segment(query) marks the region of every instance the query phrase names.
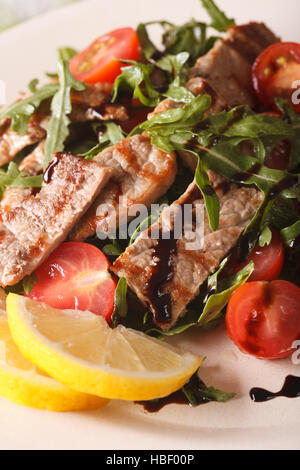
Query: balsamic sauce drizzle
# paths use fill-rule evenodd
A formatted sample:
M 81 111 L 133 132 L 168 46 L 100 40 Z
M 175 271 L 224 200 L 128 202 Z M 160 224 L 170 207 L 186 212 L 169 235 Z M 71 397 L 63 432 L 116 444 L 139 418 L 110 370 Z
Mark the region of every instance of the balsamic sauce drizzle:
M 152 268 L 151 276 L 146 285 L 146 294 L 151 300 L 152 307 L 154 311 L 156 322 L 163 324 L 168 324 L 172 319 L 172 306 L 170 292 L 164 292 L 164 289 L 168 283 L 172 281 L 174 275 L 173 270 L 173 260 L 177 247 L 177 241 L 174 237 L 174 232 L 163 233 L 165 234 L 160 233 L 160 237 L 153 253 L 153 260 L 155 260 L 155 264 Z
M 261 388 L 252 388 L 250 392 L 251 399 L 255 402 L 260 403 L 272 400 L 278 397 L 295 398 L 300 397 L 300 377 L 289 375 L 285 380 L 285 382 L 282 388 L 279 392 L 275 393 L 269 391 Z
M 196 372 L 190 379 L 185 386 L 193 392 L 193 403 L 189 400 L 187 396 L 182 389 L 179 390 L 166 397 L 155 400 L 149 401 L 140 401 L 135 403 L 143 406 L 144 410 L 150 413 L 155 413 L 159 411 L 166 406 L 172 404 L 186 405 L 194 407 L 202 405 L 210 402 L 215 400 L 204 397 L 202 391 L 205 386 L 204 382 L 198 377 Z
M 53 159 L 49 164 L 44 173 L 43 179 L 46 184 L 48 184 L 52 181 L 51 180 L 54 173 L 55 168 L 58 164 L 62 156 L 62 154 L 60 153 L 56 153 L 53 157 Z

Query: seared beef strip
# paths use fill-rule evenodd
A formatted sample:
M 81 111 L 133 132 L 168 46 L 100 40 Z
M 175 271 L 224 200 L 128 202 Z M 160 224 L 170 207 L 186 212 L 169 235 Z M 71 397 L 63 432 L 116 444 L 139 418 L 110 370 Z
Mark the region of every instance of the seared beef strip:
M 190 77 L 201 77 L 207 80 L 210 86 L 224 99 L 226 103 L 232 106 L 244 104 L 254 108 L 257 104 L 257 100 L 252 83 L 252 66 L 255 60 L 260 53 L 269 46 L 280 41 L 263 23 L 250 23 L 242 26 L 234 26 L 229 28 L 225 38 L 217 41 L 214 47 L 205 55 L 199 58 L 190 73 Z
M 78 91 L 72 90 L 71 97 L 72 105 L 84 106 L 89 109 L 90 107 L 95 108 L 101 106 L 110 94 L 112 90 L 112 83 L 95 83 L 97 84 L 90 85 L 90 84 L 86 85 L 86 89 L 82 91 Z
M 23 159 L 19 166 L 20 171 L 24 172 L 30 175 L 37 175 L 43 171 L 44 152 L 45 140 L 42 140 L 28 156 Z
M 217 231 L 211 232 L 206 212 L 204 209 L 204 222 L 197 227 L 193 236 L 190 231 L 186 230 L 181 239 L 174 240 L 174 227 L 181 226 L 181 208 L 187 204 L 192 204 L 194 211 L 203 205 L 203 199 L 197 185 L 193 183 L 182 197 L 168 208 L 164 210 L 158 222 L 141 234 L 134 244 L 128 248 L 113 265 L 112 271 L 120 277 L 125 277 L 129 286 L 146 306 L 151 310 L 156 324 L 163 329 L 167 330 L 174 325 L 179 317 L 185 314 L 187 306 L 199 293 L 201 286 L 210 274 L 216 271 L 220 263 L 237 243 L 243 231 L 257 210 L 263 199 L 263 194 L 253 188 L 240 188 L 235 185 L 223 184 L 220 178 L 211 173 L 212 183 L 216 190 L 220 199 L 220 224 Z M 193 240 L 198 242 L 196 249 L 190 249 L 190 244 Z M 151 233 L 156 236 L 151 239 Z M 164 241 L 164 237 L 171 238 Z
M 24 201 L 32 195 L 34 188 L 16 187 L 8 187 L 5 191 L 2 197 L 0 204 L 0 211 L 4 210 L 5 211 L 10 211 L 10 210 L 20 206 Z
M 4 286 L 16 284 L 26 276 L 32 273 L 67 236 L 72 228 L 83 214 L 90 206 L 112 175 L 112 169 L 101 167 L 97 162 L 90 162 L 70 154 L 56 154 L 57 163 L 53 170 L 50 182 L 43 185 L 42 190 L 34 196 L 33 195 L 23 200 L 22 204 L 7 211 L 1 209 L 0 240 L 0 285 Z
M 72 122 L 82 122 L 98 120 L 102 121 L 105 120 L 109 120 L 126 121 L 129 117 L 128 111 L 124 105 L 111 103 L 111 98 L 112 84 L 106 83 L 97 83 L 93 85 L 87 85 L 87 88 L 83 91 L 72 91 L 71 95 L 72 107 L 72 111 L 70 118 Z
M 35 115 L 29 122 L 28 130 L 26 134 L 22 136 L 13 131 L 10 126 L 12 121 L 8 118 L 0 123 L 0 167 L 8 163 L 15 158 L 18 153 L 25 148 L 38 142 L 42 140 L 46 135 L 46 131 L 43 124 Z
M 37 191 L 37 188 L 13 187 L 8 187 L 5 191 L 2 197 L 0 204 L 0 210 L 2 209 L 8 211 L 12 209 L 21 205 L 25 199 L 29 197 L 35 192 Z M 44 152 L 44 148 L 45 140 L 42 140 L 30 154 L 23 160 L 19 166 L 20 171 L 28 173 L 30 175 L 37 175 L 42 172 L 43 168 Z
M 148 207 L 166 192 L 173 183 L 176 175 L 177 168 L 175 155 L 165 153 L 151 145 L 150 138 L 143 135 L 137 135 L 125 139 L 116 145 L 106 149 L 93 159 L 103 167 L 114 168 L 115 172 L 113 177 L 104 190 L 99 196 L 88 212 L 75 227 L 70 236 L 72 240 L 81 241 L 95 234 L 97 230 L 104 233 L 108 233 L 113 221 L 114 212 L 120 219 L 127 214 L 130 207 L 135 204 L 142 204 Z M 103 205 L 107 206 L 104 213 L 97 214 L 97 209 Z M 110 209 L 114 209 L 113 213 Z

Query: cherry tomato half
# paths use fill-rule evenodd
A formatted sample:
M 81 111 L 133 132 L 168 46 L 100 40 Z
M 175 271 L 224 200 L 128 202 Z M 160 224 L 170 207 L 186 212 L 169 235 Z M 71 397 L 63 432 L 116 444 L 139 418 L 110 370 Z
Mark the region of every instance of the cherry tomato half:
M 115 30 L 105 35 L 98 38 L 86 49 L 82 52 L 76 55 L 70 62 L 70 72 L 80 81 L 93 84 L 99 82 L 113 83 L 118 75 L 121 73 L 121 68 L 125 66 L 117 59 L 130 60 L 138 60 L 140 52 L 140 45 L 136 31 L 129 27 Z
M 272 230 L 272 240 L 270 245 L 262 247 L 256 245 L 246 262 L 240 263 L 238 261 L 237 252 L 233 253 L 233 255 L 229 265 L 226 271 L 226 276 L 230 276 L 236 274 L 244 267 L 248 265 L 250 261 L 253 261 L 255 265 L 255 269 L 249 279 L 249 282 L 260 281 L 267 281 L 276 280 L 279 276 L 282 270 L 284 262 L 284 249 L 283 242 L 280 235 L 274 230 Z
M 242 352 L 255 356 L 261 359 L 279 359 L 288 357 L 297 349 L 294 343 L 300 339 L 300 289 L 295 285 L 286 281 L 272 281 L 271 283 L 265 282 L 258 282 L 248 283 L 239 288 L 233 295 L 229 303 L 227 310 L 226 321 L 228 334 L 235 344 L 239 347 Z
M 253 68 L 253 81 L 254 87 L 260 101 L 268 107 L 273 109 L 277 108 L 275 104 L 275 97 L 281 97 L 287 99 L 293 105 L 296 112 L 300 114 L 300 81 L 297 86 L 297 83 L 300 79 L 300 44 L 296 43 L 289 42 L 285 43 L 278 43 L 271 46 L 261 53 L 255 62 Z
M 59 246 L 37 270 L 36 273 L 39 282 L 35 283 L 32 291 L 29 297 L 35 300 L 43 302 L 54 308 L 63 309 L 74 309 L 91 312 L 104 317 L 109 323 L 114 307 L 114 299 L 116 287 L 116 283 L 109 271 L 110 263 L 102 252 L 94 246 L 85 243 L 73 242 L 66 242 Z

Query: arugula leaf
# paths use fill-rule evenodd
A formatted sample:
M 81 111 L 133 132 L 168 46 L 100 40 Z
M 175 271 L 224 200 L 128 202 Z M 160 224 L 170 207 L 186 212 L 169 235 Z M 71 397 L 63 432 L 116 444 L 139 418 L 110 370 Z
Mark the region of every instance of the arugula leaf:
M 160 61 L 156 62 L 156 66 L 163 68 L 164 56 L 171 55 L 175 56 L 184 52 L 189 54 L 188 65 L 192 66 L 197 58 L 205 54 L 214 46 L 215 41 L 220 38 L 213 36 L 207 38 L 207 24 L 192 19 L 185 24 L 178 26 L 167 21 L 155 21 L 144 23 L 138 25 L 137 32 L 141 46 L 143 55 L 149 62 L 154 63 L 157 59 L 163 57 Z M 212 18 L 212 22 L 211 26 L 221 33 L 227 31 L 228 27 L 235 24 L 234 19 L 228 19 L 225 15 L 215 4 L 212 0 L 203 0 L 202 4 Z M 160 25 L 163 29 L 162 42 L 164 46 L 164 51 L 159 51 L 156 46 L 150 38 L 147 27 L 151 25 Z
M 292 127 L 294 131 L 293 136 L 287 139 L 291 143 L 291 148 L 289 160 L 289 170 L 294 171 L 300 164 L 300 114 L 296 114 L 292 105 L 285 100 L 280 98 L 276 100 L 277 105 L 281 110 L 283 114 L 283 119 L 289 123 Z
M 283 138 L 292 136 L 294 132 L 288 123 L 269 116 L 257 115 L 247 107 L 243 106 L 238 107 L 228 112 L 224 111 L 203 120 L 204 112 L 209 108 L 210 98 L 206 95 L 200 95 L 182 108 L 170 110 L 152 118 L 140 126 L 145 131 L 153 138 L 153 144 L 168 152 L 176 150 L 186 150 L 198 154 L 207 168 L 233 181 L 248 184 L 256 184 L 258 188 L 266 193 L 288 176 L 286 172 L 267 168 L 255 157 L 245 155 L 238 147 L 241 142 L 259 138 L 266 135 L 279 136 Z
M 119 142 L 124 139 L 125 135 L 121 127 L 113 122 L 108 122 L 104 125 L 106 125 L 106 133 L 103 134 L 100 139 L 100 143 L 103 143 L 106 139 L 113 145 L 117 144 Z
M 119 320 L 122 319 L 126 318 L 128 312 L 127 295 L 127 282 L 125 278 L 120 278 L 116 289 L 115 296 L 115 300 L 114 311 L 112 317 L 112 324 L 115 328 L 119 324 Z
M 228 19 L 226 15 L 217 7 L 213 0 L 201 0 L 204 8 L 205 8 L 212 20 L 212 22 L 211 26 L 220 32 L 226 32 L 229 27 L 235 25 L 235 21 L 232 19 Z
M 102 249 L 103 252 L 108 256 L 117 256 L 117 257 L 121 255 L 123 251 L 119 245 L 116 240 L 112 240 L 112 243 L 105 245 Z
M 278 231 L 280 231 L 294 224 L 299 218 L 299 210 L 295 205 L 293 200 L 289 199 L 284 199 L 281 197 L 279 197 L 270 201 L 265 211 L 264 219 L 263 222 Z
M 266 226 L 260 235 L 259 240 L 259 245 L 260 247 L 269 246 L 272 240 L 272 232 L 268 226 Z
M 22 282 L 23 284 L 24 291 L 26 295 L 30 295 L 31 292 L 34 286 L 34 284 L 39 282 L 39 279 L 35 273 L 29 275 L 24 278 Z
M 282 229 L 280 233 L 285 243 L 288 247 L 293 247 L 295 241 L 300 235 L 300 219 L 292 225 L 283 229 Z
M 221 263 L 218 270 L 212 275 L 208 277 L 207 284 L 207 290 L 210 294 L 207 295 L 204 301 L 207 300 L 212 293 L 216 292 L 218 287 L 218 278 L 221 273 L 224 269 L 228 262 L 229 258 L 230 257 L 226 257 Z
M 59 87 L 52 101 L 51 108 L 52 114 L 47 131 L 47 137 L 45 145 L 45 154 L 43 166 L 45 170 L 52 159 L 52 153 L 64 150 L 64 143 L 69 133 L 69 128 L 70 120 L 68 116 L 72 112 L 71 96 L 70 98 L 71 89 L 81 91 L 85 89 L 85 85 L 77 80 L 71 73 L 69 69 L 69 63 L 66 59 L 70 57 L 70 49 L 60 49 L 59 52 L 58 73 L 59 77 Z
M 41 175 L 35 176 L 31 176 L 26 173 L 20 171 L 18 167 L 15 162 L 10 162 L 7 171 L 0 169 L 0 199 L 1 199 L 6 188 L 11 187 L 25 187 L 30 188 L 34 187 L 39 188 L 42 186 L 43 176 Z
M 288 137 L 293 136 L 294 132 L 290 125 L 282 120 L 265 115 L 252 113 L 254 114 L 249 115 L 250 109 L 237 107 L 234 112 L 236 112 L 242 109 L 248 114 L 239 121 L 232 124 L 229 129 L 224 132 L 224 136 L 229 137 L 239 136 L 240 137 L 254 138 L 258 138 L 264 135 L 275 136 L 283 136 Z M 230 120 L 230 112 L 228 116 Z
M 194 96 L 188 89 L 183 86 L 180 85 L 179 80 L 178 78 L 172 82 L 168 88 L 168 89 L 164 94 L 164 96 L 173 99 L 174 102 L 189 103 L 194 97 Z
M 241 286 L 245 284 L 251 275 L 254 269 L 254 263 L 252 262 L 235 275 L 225 279 L 219 280 L 220 275 L 229 260 L 229 256 L 221 263 L 217 272 L 208 278 L 208 289 L 203 292 L 191 303 L 185 316 L 178 319 L 177 323 L 169 331 L 163 331 L 155 327 L 148 327 L 146 333 L 153 336 L 158 337 L 165 336 L 170 337 L 184 332 L 192 327 L 197 326 L 207 329 L 216 325 L 222 318 L 224 309 L 235 291 Z M 201 307 L 201 313 L 198 312 Z
M 240 137 L 238 138 L 259 139 L 266 136 L 274 138 L 275 137 L 280 140 L 285 137 L 290 137 L 294 136 L 294 131 L 289 123 L 279 119 L 270 116 L 257 114 L 247 106 L 241 106 L 236 107 L 229 111 L 223 111 L 219 113 L 210 115 L 202 122 L 198 130 L 198 135 L 207 139 L 221 135 L 229 138 Z
M 182 84 L 186 77 L 182 78 L 183 70 L 189 58 L 189 53 L 183 52 L 176 55 L 167 55 L 155 64 L 160 68 L 165 71 L 169 74 L 170 80 L 174 77 L 167 90 L 163 95 L 168 98 L 172 98 L 175 102 L 188 103 L 194 99 L 194 95 L 185 87 Z
M 0 121 L 6 118 L 11 118 L 12 122 L 12 129 L 16 132 L 21 135 L 25 135 L 27 131 L 29 121 L 31 117 L 36 111 L 42 102 L 50 98 L 52 98 L 59 88 L 59 84 L 47 84 L 37 90 L 34 94 L 23 100 L 15 103 L 10 106 L 0 113 Z
M 120 76 L 116 79 L 113 90 L 113 102 L 123 93 L 130 93 L 135 98 L 139 99 L 141 103 L 148 107 L 155 107 L 165 96 L 179 102 L 189 102 L 195 97 L 191 92 L 181 85 L 182 79 L 182 71 L 189 57 L 188 53 L 182 52 L 175 56 L 171 55 L 167 55 L 157 62 L 155 65 L 165 72 L 168 77 L 168 81 L 169 85 L 165 93 L 160 93 L 151 82 L 151 75 L 154 69 L 154 63 L 148 64 L 130 61 L 122 61 L 131 65 L 123 68 Z
M 33 95 L 37 90 L 37 86 L 39 82 L 39 80 L 37 79 L 33 79 L 33 81 L 32 79 L 28 85 L 28 88 Z
M 156 66 L 168 73 L 173 77 L 175 77 L 179 76 L 182 70 L 182 69 L 187 62 L 189 58 L 189 56 L 188 52 L 181 52 L 176 55 L 172 55 L 170 54 L 166 55 L 162 58 L 156 62 Z
M 168 24 L 168 25 L 161 23 L 165 29 L 162 40 L 165 47 L 165 54 L 171 54 L 175 55 L 184 51 L 188 53 L 190 58 L 189 65 L 193 65 L 195 60 L 206 53 L 213 44 L 214 41 L 208 41 L 206 36 L 207 26 L 204 22 L 198 22 L 192 19 L 181 26 L 172 25 Z
M 254 263 L 250 262 L 248 265 L 235 275 L 227 279 L 221 281 L 217 287 L 217 292 L 209 297 L 207 301 L 203 311 L 199 318 L 198 322 L 199 326 L 202 326 L 216 320 L 222 315 L 222 311 L 229 301 L 233 293 L 240 287 L 245 284 L 251 275 L 254 270 Z M 224 266 L 221 265 L 221 267 L 217 274 L 218 277 Z
M 150 62 L 154 55 L 158 53 L 158 51 L 156 47 L 151 40 L 147 31 L 147 24 L 140 23 L 137 28 L 137 33 L 144 57 Z
M 299 203 L 300 201 L 300 183 L 296 184 L 295 185 L 285 189 L 280 193 L 282 198 L 289 199 L 294 199 L 298 200 Z
M 284 180 L 286 176 L 286 172 L 278 170 L 273 170 L 258 164 L 258 160 L 256 158 L 247 156 L 235 150 L 234 146 L 230 141 L 228 142 L 220 143 L 211 148 L 201 145 L 197 148 L 203 152 L 201 156 L 208 169 L 212 170 L 221 175 L 224 176 L 232 181 L 249 185 L 255 184 L 259 189 L 266 193 L 271 191 L 280 181 Z
M 133 234 L 131 238 L 128 246 L 130 246 L 135 242 L 142 232 L 148 229 L 154 222 L 152 215 L 151 215 L 145 219 L 137 228 Z
M 185 403 L 191 406 L 196 407 L 205 403 L 216 402 L 225 403 L 234 398 L 237 394 L 233 393 L 228 393 L 217 389 L 213 387 L 207 387 L 205 383 L 200 378 L 197 371 L 180 390 L 166 397 L 143 402 L 136 402 L 146 406 L 147 410 L 157 411 L 170 403 L 178 401 L 178 393 L 180 397 L 180 403 L 184 404 Z
M 61 59 L 64 61 L 69 61 L 79 52 L 73 48 L 69 47 L 65 47 L 60 49 L 59 50 Z
M 87 160 L 91 160 L 102 151 L 108 147 L 116 144 L 125 138 L 125 135 L 122 130 L 121 127 L 113 122 L 107 122 L 103 124 L 106 128 L 106 131 L 99 134 L 99 143 L 84 153 L 79 153 L 79 156 L 83 157 Z
M 212 402 L 218 402 L 225 403 L 234 398 L 237 395 L 234 393 L 230 393 L 224 392 L 213 387 L 208 387 L 197 377 L 197 379 L 193 378 L 182 388 L 182 390 L 190 404 L 193 406 L 197 406 L 202 403 Z
M 194 97 L 192 101 L 181 108 L 170 109 L 160 114 L 154 115 L 147 121 L 140 125 L 140 129 L 147 132 L 152 138 L 159 137 L 161 138 L 161 143 L 168 149 L 167 152 L 184 149 L 184 145 L 190 137 L 194 135 L 193 128 L 203 119 L 204 113 L 211 107 L 211 97 L 208 95 L 198 95 L 200 96 Z
M 6 294 L 12 293 L 24 296 L 24 291 L 26 295 L 30 295 L 31 292 L 35 283 L 40 281 L 39 280 L 35 273 L 32 274 L 27 276 L 21 281 L 17 284 L 12 286 L 6 286 L 5 289 Z
M 142 104 L 148 107 L 155 107 L 160 101 L 160 95 L 154 88 L 151 82 L 150 77 L 154 67 L 152 64 L 143 64 L 138 62 L 121 60 L 123 62 L 132 65 L 122 68 L 122 72 L 115 81 L 113 89 L 113 95 L 112 102 L 116 101 L 118 95 L 122 92 L 133 91 L 133 97 L 140 100 Z M 142 82 L 144 84 L 143 89 L 141 86 Z
M 196 171 L 195 175 L 195 179 L 196 183 L 200 190 L 203 196 L 208 216 L 211 229 L 213 231 L 217 230 L 219 224 L 220 202 L 218 197 L 211 185 L 207 172 L 202 160 L 198 156 L 198 162 Z
M 152 143 L 164 151 L 185 150 L 193 153 L 199 157 L 199 161 L 196 173 L 196 181 L 204 197 L 211 227 L 214 231 L 218 226 L 219 203 L 216 195 L 210 186 L 206 171 L 206 169 L 210 169 L 232 181 L 250 185 L 254 184 L 262 191 L 267 194 L 289 175 L 285 172 L 270 169 L 262 165 L 261 158 L 265 151 L 260 148 L 264 146 L 261 136 L 280 136 L 280 139 L 294 135 L 294 131 L 288 123 L 269 116 L 257 115 L 249 108 L 245 106 L 240 106 L 228 112 L 224 111 L 218 114 L 203 119 L 204 114 L 210 106 L 212 100 L 207 94 L 196 97 L 183 107 L 169 110 L 162 114 L 156 115 L 141 125 L 140 129 L 146 131 L 151 137 Z M 246 155 L 238 146 L 245 141 L 254 141 L 259 148 L 258 153 L 260 158 Z

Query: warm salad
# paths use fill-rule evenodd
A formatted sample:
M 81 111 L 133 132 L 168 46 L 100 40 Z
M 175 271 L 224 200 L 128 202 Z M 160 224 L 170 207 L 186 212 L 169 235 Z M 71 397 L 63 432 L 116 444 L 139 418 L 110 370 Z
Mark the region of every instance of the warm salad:
M 53 409 L 79 409 L 100 406 L 106 402 L 99 397 L 152 402 L 152 409 L 176 400 L 194 405 L 210 401 L 226 402 L 234 395 L 206 387 L 196 374 L 202 359 L 172 347 L 162 340 L 192 328 L 213 329 L 225 320 L 229 336 L 243 352 L 264 360 L 290 357 L 300 344 L 300 284 L 299 280 L 300 192 L 300 44 L 282 41 L 262 22 L 238 26 L 221 11 L 212 0 L 201 0 L 211 18 L 211 25 L 193 19 L 180 26 L 163 21 L 140 24 L 136 30 L 126 26 L 101 36 L 80 53 L 70 48 L 60 49 L 57 73 L 47 73 L 48 81 L 44 86 L 35 78 L 20 100 L 0 111 L 0 277 L 2 309 L 0 339 L 13 354 L 10 361 L 0 373 L 0 393 L 18 402 Z M 32 388 L 32 374 L 36 375 L 35 388 L 21 397 L 7 386 L 9 373 Z M 161 25 L 163 50 L 159 49 L 151 38 L 152 24 Z M 51 381 L 51 395 L 44 381 Z M 24 371 L 32 373 L 30 381 Z

